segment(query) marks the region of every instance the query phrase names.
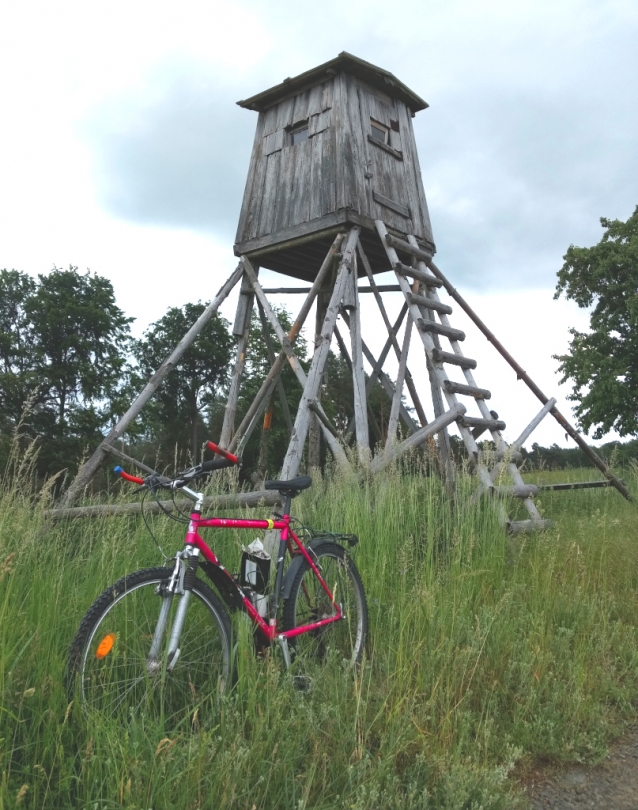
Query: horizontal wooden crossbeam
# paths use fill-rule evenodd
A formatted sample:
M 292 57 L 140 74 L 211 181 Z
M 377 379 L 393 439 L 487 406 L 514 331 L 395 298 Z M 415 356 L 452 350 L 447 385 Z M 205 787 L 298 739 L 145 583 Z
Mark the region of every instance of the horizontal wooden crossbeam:
M 204 498 L 203 507 L 212 511 L 246 507 L 252 508 L 273 506 L 281 502 L 281 497 L 278 492 L 270 491 L 247 492 L 220 496 L 212 496 Z M 105 516 L 122 516 L 139 514 L 141 510 L 141 502 L 132 503 L 99 505 L 84 507 L 64 508 L 45 510 L 44 514 L 47 519 L 54 521 L 64 519 L 87 518 Z M 192 501 L 184 499 L 145 503 L 143 512 L 155 514 L 163 512 L 184 511 L 192 508 Z
M 307 294 L 311 291 L 311 287 L 303 287 L 305 288 L 295 287 L 288 288 L 286 287 L 279 288 L 263 288 L 264 293 L 269 294 Z M 401 288 L 397 285 L 377 285 L 377 290 L 381 292 L 400 292 Z M 358 293 L 374 293 L 374 289 L 369 286 L 358 286 Z M 452 312 L 451 308 L 447 307 L 450 313 Z

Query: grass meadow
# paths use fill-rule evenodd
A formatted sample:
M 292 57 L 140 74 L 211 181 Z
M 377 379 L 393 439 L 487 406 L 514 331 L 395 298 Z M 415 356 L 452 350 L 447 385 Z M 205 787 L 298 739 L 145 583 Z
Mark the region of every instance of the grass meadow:
M 216 725 L 205 730 L 192 727 L 188 719 L 176 727 L 154 726 L 142 718 L 127 725 L 106 720 L 89 722 L 65 692 L 63 678 L 67 650 L 83 614 L 98 595 L 124 573 L 163 561 L 138 517 L 46 522 L 43 515 L 50 494 L 31 495 L 21 478 L 5 479 L 0 510 L 0 807 L 164 810 L 229 809 L 470 810 L 524 807 L 517 781 L 533 761 L 596 761 L 624 722 L 634 719 L 638 685 L 638 510 L 612 489 L 542 494 L 540 511 L 557 521 L 553 531 L 516 540 L 505 538 L 490 502 L 469 503 L 472 479 L 461 475 L 454 506 L 436 478 L 403 468 L 373 479 L 338 476 L 318 482 L 294 502 L 294 513 L 312 526 L 357 533 L 361 539 L 355 557 L 366 587 L 370 616 L 369 642 L 364 663 L 356 672 L 338 668 L 323 673 L 309 693 L 294 690 L 276 654 L 255 660 L 244 616 L 234 617 L 238 681 L 221 701 Z M 213 546 L 229 568 L 238 563 L 241 543 L 253 537 L 218 532 Z M 156 516 L 152 524 L 162 544 L 174 551 L 182 540 L 183 528 Z M 535 472 L 540 481 L 595 478 L 591 471 Z M 636 471 L 624 471 L 631 489 L 638 492 Z

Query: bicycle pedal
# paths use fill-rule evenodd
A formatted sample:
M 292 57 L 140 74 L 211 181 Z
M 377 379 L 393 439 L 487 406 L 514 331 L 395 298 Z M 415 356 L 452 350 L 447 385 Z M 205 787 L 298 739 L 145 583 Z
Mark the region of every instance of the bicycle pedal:
M 313 684 L 313 680 L 311 677 L 304 675 L 295 675 L 293 678 L 293 687 L 299 691 L 309 693 L 312 689 Z

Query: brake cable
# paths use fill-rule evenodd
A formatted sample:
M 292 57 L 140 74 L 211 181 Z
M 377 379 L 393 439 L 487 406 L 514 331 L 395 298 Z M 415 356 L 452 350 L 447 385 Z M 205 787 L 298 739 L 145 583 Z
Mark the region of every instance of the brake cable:
M 144 504 L 147 494 L 149 490 L 148 490 L 142 494 L 141 508 L 140 511 L 141 511 L 142 517 L 146 527 L 151 537 L 158 549 L 161 555 L 164 559 L 164 562 L 168 562 L 169 558 L 165 553 L 159 542 L 155 536 L 149 523 L 148 522 L 144 508 Z

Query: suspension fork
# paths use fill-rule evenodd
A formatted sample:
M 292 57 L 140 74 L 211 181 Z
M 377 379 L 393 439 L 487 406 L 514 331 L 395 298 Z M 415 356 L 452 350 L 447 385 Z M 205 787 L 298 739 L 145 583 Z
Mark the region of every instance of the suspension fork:
M 167 657 L 167 669 L 172 670 L 178 660 L 180 653 L 179 643 L 183 628 L 190 599 L 196 576 L 198 564 L 199 549 L 195 548 L 191 548 L 187 560 L 183 583 L 183 593 L 178 606 L 173 624 L 169 641 Z
M 160 612 L 154 633 L 153 640 L 147 658 L 147 670 L 150 676 L 155 674 L 161 669 L 161 663 L 159 659 L 162 642 L 166 632 L 173 598 L 175 594 L 182 594 L 173 623 L 168 644 L 167 659 L 167 670 L 172 670 L 177 662 L 180 654 L 179 644 L 196 575 L 198 563 L 199 549 L 189 547 L 177 555 L 173 572 L 164 592 Z

